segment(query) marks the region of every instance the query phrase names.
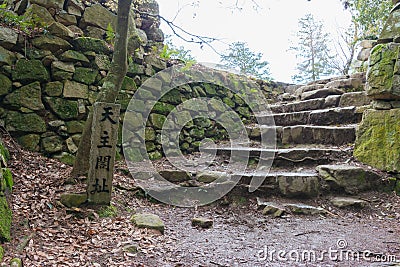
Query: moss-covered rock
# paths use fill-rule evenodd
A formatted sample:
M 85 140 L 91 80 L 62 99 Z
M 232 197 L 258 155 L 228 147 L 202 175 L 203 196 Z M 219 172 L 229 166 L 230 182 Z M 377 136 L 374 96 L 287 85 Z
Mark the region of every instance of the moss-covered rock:
M 12 213 L 9 207 L 8 206 L 5 196 L 0 196 L 0 241 L 10 241 L 10 233 L 12 217 Z
M 6 127 L 8 131 L 13 132 L 39 133 L 47 132 L 46 131 L 46 124 L 42 117 L 38 116 L 38 115 L 33 113 L 25 114 L 13 111 L 9 111 L 6 116 L 5 123 L 6 121 Z
M 54 81 L 56 82 L 50 82 L 44 85 L 44 89 L 43 92 L 48 96 L 54 97 L 57 96 L 61 96 L 63 91 L 63 83 L 59 81 Z
M 64 87 L 63 94 L 64 98 L 86 99 L 88 99 L 89 88 L 88 85 L 81 83 L 76 82 L 74 81 L 66 80 L 64 83 Z
M 28 18 L 31 17 L 29 18 L 35 19 L 40 18 L 43 23 L 47 25 L 49 25 L 54 22 L 54 18 L 53 17 L 48 10 L 44 6 L 38 5 L 35 3 L 34 2 L 38 0 L 34 0 L 30 2 L 32 3 L 27 10 L 26 15 L 27 13 Z
M 43 35 L 41 36 L 36 38 L 32 40 L 32 44 L 39 49 L 48 50 L 54 53 L 60 51 L 64 51 L 68 50 L 72 48 L 72 46 L 70 43 L 63 39 L 55 36 L 49 35 Z
M 97 70 L 89 68 L 78 67 L 72 79 L 80 83 L 82 83 L 88 85 L 94 84 L 96 80 L 96 78 L 99 72 Z
M 71 50 L 67 50 L 69 51 L 66 51 L 62 54 L 59 57 L 60 60 L 68 62 L 76 62 L 89 63 L 89 59 L 83 54 L 77 51 Z
M 45 153 L 52 154 L 58 152 L 60 152 L 63 148 L 63 140 L 58 136 L 50 136 L 42 139 L 41 142 L 42 149 Z
M 49 106 L 52 112 L 53 112 L 60 118 L 64 120 L 68 120 L 75 119 L 78 117 L 78 105 L 77 101 L 73 100 L 68 100 L 60 98 L 52 97 L 45 97 L 45 101 Z
M 164 123 L 166 120 L 166 116 L 159 114 L 155 113 L 151 113 L 149 117 L 152 124 L 156 129 L 162 129 L 162 127 Z
M 7 94 L 11 91 L 12 87 L 12 83 L 10 79 L 6 76 L 2 74 L 0 74 L 0 96 L 6 95 Z
M 29 84 L 18 89 L 7 95 L 4 100 L 4 103 L 11 106 L 15 108 L 19 108 L 24 107 L 35 111 L 45 109 L 41 99 L 41 86 L 39 82 L 35 82 L 30 84 Z
M 369 63 L 369 68 L 367 74 L 367 82 L 366 91 L 368 96 L 374 99 L 400 99 L 400 63 L 399 58 L 400 44 L 390 43 L 388 44 L 379 44 L 372 50 Z
M 72 78 L 74 73 L 75 73 L 75 68 L 73 63 L 71 62 L 53 61 L 51 64 L 51 72 L 53 80 L 63 81 L 64 80 L 68 80 Z
M 96 53 L 103 54 L 110 54 L 111 52 L 106 42 L 103 40 L 87 37 L 77 37 L 73 42 L 73 44 L 76 50 L 85 52 L 86 51 L 92 51 Z
M 24 148 L 30 151 L 39 151 L 39 149 L 40 135 L 34 134 L 26 134 L 28 135 L 24 135 L 17 138 L 18 143 Z
M 400 109 L 394 109 L 390 110 L 368 110 L 364 112 L 362 121 L 357 131 L 357 135 L 354 153 L 354 156 L 360 161 L 367 164 L 382 170 L 396 172 L 400 172 Z
M 13 81 L 18 81 L 25 84 L 38 81 L 39 82 L 44 82 L 49 81 L 50 77 L 49 74 L 44 66 L 40 60 L 31 60 L 21 59 L 16 62 L 15 68 L 12 74 L 12 77 Z

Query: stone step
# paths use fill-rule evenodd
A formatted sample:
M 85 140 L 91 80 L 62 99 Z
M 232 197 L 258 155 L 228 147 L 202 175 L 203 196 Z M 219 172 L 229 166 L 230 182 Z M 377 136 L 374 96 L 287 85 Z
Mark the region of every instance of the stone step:
M 309 165 L 327 164 L 328 162 L 341 161 L 352 156 L 352 148 L 350 147 L 339 148 L 325 147 L 302 147 L 284 148 L 272 149 L 241 146 L 234 146 L 232 147 L 202 148 L 202 152 L 213 154 L 226 157 L 231 157 L 234 162 L 248 162 L 248 159 L 254 159 L 259 161 L 263 164 L 268 165 L 272 162 L 272 166 L 279 167 L 310 166 Z
M 275 130 L 276 142 L 277 145 L 304 144 L 329 144 L 338 146 L 355 142 L 356 125 L 340 126 L 323 126 L 303 125 L 289 126 L 285 127 L 279 126 L 272 127 L 264 126 L 256 126 L 247 126 L 246 127 L 250 140 L 257 141 L 265 140 L 272 137 L 272 134 Z
M 270 109 L 272 113 L 286 113 L 303 111 L 312 110 L 322 109 L 335 107 L 339 107 L 360 106 L 369 105 L 371 102 L 364 91 L 361 92 L 351 92 L 345 93 L 341 95 L 332 95 L 325 98 L 316 98 L 305 100 L 297 101 L 286 103 L 281 103 L 270 105 Z
M 338 125 L 359 123 L 361 121 L 362 113 L 357 113 L 355 106 L 350 106 L 352 107 L 334 108 L 302 111 L 296 112 L 280 113 L 270 114 L 266 115 L 260 114 L 256 116 L 259 124 L 262 125 L 271 125 L 272 118 L 274 121 L 276 126 L 284 126 L 307 125 Z

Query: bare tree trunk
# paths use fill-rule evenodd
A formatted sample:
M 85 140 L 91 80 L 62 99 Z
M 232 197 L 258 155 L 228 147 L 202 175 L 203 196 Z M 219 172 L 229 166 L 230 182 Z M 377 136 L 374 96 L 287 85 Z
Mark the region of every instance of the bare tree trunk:
M 127 46 L 128 28 L 129 16 L 132 0 L 118 0 L 118 12 L 117 19 L 116 38 L 111 66 L 98 96 L 95 102 L 100 102 L 115 103 L 123 81 L 127 71 Z M 91 129 L 93 118 L 92 112 L 90 112 L 87 120 L 85 126 L 79 146 L 71 175 L 71 177 L 77 177 L 87 175 L 89 167 L 89 160 L 91 137 Z

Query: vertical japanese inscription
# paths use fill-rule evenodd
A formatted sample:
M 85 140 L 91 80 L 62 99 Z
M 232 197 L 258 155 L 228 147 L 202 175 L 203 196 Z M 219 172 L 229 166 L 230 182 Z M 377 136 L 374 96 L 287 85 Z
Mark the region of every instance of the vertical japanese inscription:
M 94 103 L 92 133 L 90 156 L 90 165 L 88 175 L 88 181 L 87 192 L 89 202 L 95 204 L 104 204 L 108 205 L 111 201 L 112 183 L 116 150 L 116 146 L 118 134 L 118 125 L 120 109 L 120 105 L 100 102 Z

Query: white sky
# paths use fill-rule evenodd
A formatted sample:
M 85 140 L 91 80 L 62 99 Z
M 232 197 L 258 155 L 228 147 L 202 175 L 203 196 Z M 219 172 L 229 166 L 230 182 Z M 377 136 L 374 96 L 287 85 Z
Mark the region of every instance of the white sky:
M 222 42 L 212 43 L 216 50 L 221 52 L 225 51 L 230 43 L 238 41 L 247 42 L 251 50 L 263 53 L 263 60 L 268 61 L 272 77 L 275 81 L 291 82 L 291 76 L 295 74 L 296 59 L 294 54 L 288 50 L 291 45 L 288 40 L 294 40 L 294 34 L 298 26 L 298 20 L 309 12 L 316 18 L 323 21 L 328 32 L 335 34 L 337 28 L 347 28 L 350 22 L 350 15 L 342 7 L 341 0 L 257 0 L 262 6 L 261 10 L 255 11 L 252 7 L 251 0 L 240 0 L 244 5 L 243 11 L 233 11 L 226 7 L 235 2 L 235 0 L 200 0 L 198 7 L 184 6 L 195 0 L 157 0 L 160 6 L 160 14 L 171 21 L 180 8 L 184 7 L 175 19 L 174 23 L 195 34 L 219 38 Z M 173 37 L 173 43 L 177 46 L 183 45 L 187 49 L 191 50 L 191 54 L 200 62 L 219 63 L 219 56 L 206 46 L 202 49 L 197 45 L 182 42 L 179 38 Z M 172 35 L 172 31 L 163 23 L 161 27 L 166 35 Z

